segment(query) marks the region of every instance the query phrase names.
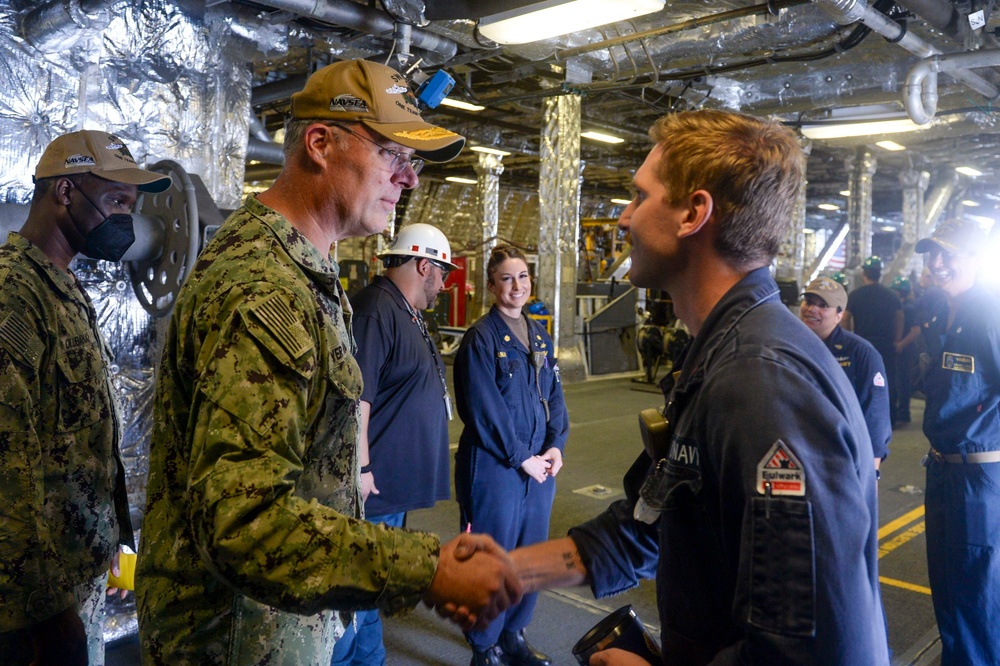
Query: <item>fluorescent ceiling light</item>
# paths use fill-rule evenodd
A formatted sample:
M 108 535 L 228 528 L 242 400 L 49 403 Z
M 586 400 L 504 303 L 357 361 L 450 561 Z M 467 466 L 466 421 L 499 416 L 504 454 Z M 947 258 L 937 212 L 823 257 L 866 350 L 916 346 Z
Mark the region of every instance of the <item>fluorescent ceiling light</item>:
M 581 137 L 587 138 L 598 141 L 611 144 L 619 144 L 624 142 L 624 139 L 611 135 L 595 131 L 587 131 L 581 133 Z
M 473 112 L 478 112 L 483 110 L 487 107 L 470 103 L 460 100 L 445 97 L 440 103 L 441 105 L 468 111 Z
M 889 225 L 888 225 L 880 227 L 881 231 L 886 232 L 894 232 L 897 230 L 896 227 Z
M 511 152 L 484 146 L 470 146 L 470 150 L 481 153 L 494 155 L 501 156 L 501 157 L 511 155 Z
M 955 169 L 958 173 L 969 176 L 974 177 L 978 177 L 982 175 L 982 172 L 970 167 L 958 167 Z
M 898 143 L 888 140 L 876 142 L 876 145 L 886 150 L 893 151 L 901 151 L 906 150 L 906 147 Z
M 632 201 L 627 199 L 618 198 L 614 198 L 610 200 L 610 202 L 615 204 L 628 205 L 632 203 Z
M 928 127 L 919 125 L 907 118 L 905 119 L 881 120 L 848 123 L 813 125 L 805 125 L 801 127 L 801 132 L 806 138 L 819 140 L 856 137 L 907 132 L 924 129 Z
M 479 30 L 482 35 L 495 42 L 502 44 L 524 44 L 633 18 L 661 10 L 666 0 L 546 0 L 482 18 L 479 23 Z
M 980 204 L 977 202 L 972 200 L 966 199 L 961 202 L 963 206 L 972 207 L 978 207 Z
M 840 210 L 840 207 L 834 204 L 826 203 L 822 203 L 818 205 L 819 209 L 830 211 L 835 211 Z
M 850 190 L 842 190 L 838 193 L 842 196 L 849 197 L 851 194 Z
M 444 179 L 450 182 L 464 184 L 476 184 L 479 182 L 477 180 L 463 177 L 452 176 L 448 176 Z

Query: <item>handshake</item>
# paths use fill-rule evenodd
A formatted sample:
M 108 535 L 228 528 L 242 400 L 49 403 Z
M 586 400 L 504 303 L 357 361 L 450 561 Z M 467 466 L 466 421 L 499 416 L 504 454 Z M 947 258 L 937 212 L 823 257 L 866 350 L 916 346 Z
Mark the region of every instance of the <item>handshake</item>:
M 484 534 L 464 533 L 441 547 L 438 565 L 431 583 L 423 597 L 424 603 L 434 608 L 441 617 L 449 619 L 466 631 L 483 629 L 502 612 L 519 602 L 522 596 L 522 586 L 510 557 L 492 538 Z

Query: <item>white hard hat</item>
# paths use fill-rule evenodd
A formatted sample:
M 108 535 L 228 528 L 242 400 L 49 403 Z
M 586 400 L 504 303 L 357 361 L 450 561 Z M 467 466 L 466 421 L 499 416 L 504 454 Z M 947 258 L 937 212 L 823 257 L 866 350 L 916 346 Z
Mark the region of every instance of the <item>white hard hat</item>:
M 390 256 L 410 256 L 424 258 L 448 265 L 452 270 L 458 268 L 452 261 L 450 245 L 444 233 L 432 225 L 421 223 L 415 223 L 401 228 L 398 234 L 386 251 L 378 256 L 383 259 Z

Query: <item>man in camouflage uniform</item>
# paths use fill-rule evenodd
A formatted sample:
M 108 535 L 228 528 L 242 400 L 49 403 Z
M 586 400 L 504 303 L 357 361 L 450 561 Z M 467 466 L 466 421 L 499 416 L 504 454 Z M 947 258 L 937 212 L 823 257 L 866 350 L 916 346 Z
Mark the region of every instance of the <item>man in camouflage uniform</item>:
M 145 664 L 329 664 L 333 646 L 351 616 L 337 611 L 376 607 L 388 612 L 412 608 L 421 598 L 466 626 L 489 619 L 521 596 L 519 586 L 502 551 L 489 538 L 466 535 L 442 547 L 436 536 L 364 522 L 357 447 L 362 383 L 350 330 L 351 310 L 328 250 L 339 239 L 383 230 L 402 190 L 415 187 L 422 158 L 445 161 L 457 156 L 465 139 L 421 121 L 405 79 L 390 68 L 362 60 L 329 65 L 311 76 L 303 91 L 292 96 L 292 118 L 285 132 L 285 167 L 270 190 L 246 199 L 205 248 L 177 298 L 157 386 L 147 509 L 136 577 L 142 654 Z
M 118 261 L 133 239 L 130 212 L 139 190 L 159 192 L 169 186 L 170 178 L 139 169 L 121 140 L 104 132 L 80 131 L 58 137 L 47 148 L 34 172 L 36 185 L 28 218 L 19 233 L 12 233 L 0 250 L 0 664 L 103 664 L 103 603 L 109 564 L 117 571 L 118 544 L 134 547 L 126 497 L 124 469 L 119 452 L 121 423 L 108 370 L 110 352 L 100 333 L 92 302 L 68 266 L 80 251 L 93 258 Z

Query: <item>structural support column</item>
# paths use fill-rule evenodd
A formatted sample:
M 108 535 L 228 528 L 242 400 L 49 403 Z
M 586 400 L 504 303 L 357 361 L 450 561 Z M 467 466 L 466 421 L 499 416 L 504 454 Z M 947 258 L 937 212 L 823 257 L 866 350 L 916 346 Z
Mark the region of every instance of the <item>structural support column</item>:
M 847 160 L 846 165 L 851 177 L 849 188 L 851 192 L 849 210 L 849 228 L 846 251 L 846 266 L 848 270 L 858 269 L 866 258 L 871 255 L 872 241 L 872 204 L 873 178 L 877 165 L 876 159 L 868 149 L 860 147 L 854 157 Z
M 807 173 L 803 171 L 797 200 L 788 235 L 781 245 L 776 263 L 776 278 L 793 280 L 800 289 L 804 287 L 804 280 L 803 275 L 806 251 L 805 226 L 807 190 L 808 181 Z M 803 150 L 808 155 L 811 149 L 811 141 L 803 139 Z
M 894 261 L 894 267 L 898 262 L 899 268 L 898 273 L 907 274 L 912 270 L 919 272 L 922 267 L 921 256 L 914 256 L 914 248 L 917 241 L 921 236 L 925 216 L 924 209 L 925 193 L 929 183 L 930 173 L 911 169 L 902 172 L 899 177 L 903 195 L 902 210 L 903 223 L 902 230 L 902 245 L 899 252 L 898 261 Z
M 477 262 L 477 268 L 474 281 L 475 287 L 473 306 L 473 311 L 468 318 L 469 323 L 476 320 L 488 310 L 488 291 L 486 287 L 488 281 L 487 268 L 489 257 L 497 242 L 499 210 L 499 177 L 503 173 L 502 156 L 478 153 L 478 160 L 474 167 L 477 173 L 478 195 L 477 216 L 481 231 L 481 247 Z
M 536 285 L 537 296 L 546 304 L 553 318 L 553 339 L 563 378 L 570 381 L 581 380 L 587 376 L 575 325 L 576 313 L 576 288 L 578 253 L 581 163 L 580 154 L 581 99 L 579 95 L 560 95 L 545 99 L 544 120 L 541 134 L 539 199 L 540 207 L 540 223 Z

